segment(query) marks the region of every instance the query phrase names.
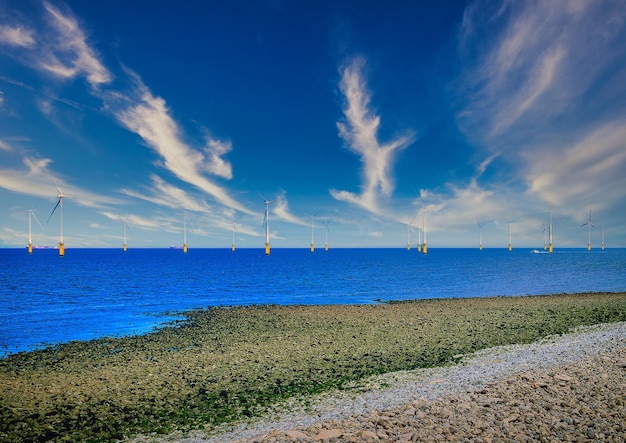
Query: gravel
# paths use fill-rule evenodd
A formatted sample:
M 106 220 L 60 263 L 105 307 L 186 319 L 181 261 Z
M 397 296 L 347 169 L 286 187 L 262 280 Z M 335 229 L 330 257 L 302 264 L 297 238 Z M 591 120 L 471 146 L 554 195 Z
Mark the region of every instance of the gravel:
M 551 337 L 529 345 L 516 345 L 493 348 L 465 356 L 457 356 L 460 362 L 453 366 L 397 372 L 370 378 L 343 391 L 337 391 L 313 397 L 293 399 L 286 404 L 276 406 L 273 413 L 259 420 L 239 423 L 210 432 L 199 431 L 181 435 L 135 437 L 133 441 L 240 442 L 341 441 L 351 442 L 384 441 L 626 441 L 626 322 L 579 328 L 566 335 Z

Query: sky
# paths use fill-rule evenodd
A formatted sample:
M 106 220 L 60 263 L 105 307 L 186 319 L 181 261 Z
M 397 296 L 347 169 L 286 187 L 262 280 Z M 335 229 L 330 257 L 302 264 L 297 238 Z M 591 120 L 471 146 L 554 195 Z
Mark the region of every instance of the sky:
M 0 0 L 0 237 L 3 247 L 25 247 L 32 213 L 32 244 L 54 246 L 59 243 L 61 210 L 54 210 L 61 189 L 64 247 L 121 248 L 126 230 L 128 248 L 181 246 L 185 232 L 188 247 L 230 248 L 234 236 L 236 248 L 264 248 L 264 212 L 269 200 L 270 247 L 308 248 L 312 240 L 317 248 L 359 247 L 414 247 L 427 236 L 428 247 L 478 247 L 479 238 L 485 248 L 525 247 L 542 248 L 552 214 L 554 247 L 586 247 L 590 234 L 592 247 L 626 247 L 626 6 L 625 0 L 441 1 L 206 1 L 110 0 L 105 2 Z

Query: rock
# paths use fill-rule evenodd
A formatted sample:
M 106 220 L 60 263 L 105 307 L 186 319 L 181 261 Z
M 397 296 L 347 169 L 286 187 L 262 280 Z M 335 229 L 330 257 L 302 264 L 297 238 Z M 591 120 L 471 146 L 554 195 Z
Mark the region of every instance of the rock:
M 556 380 L 568 382 L 572 380 L 572 377 L 569 376 L 564 374 L 557 374 L 552 377 Z
M 379 439 L 377 435 L 374 432 L 366 430 L 361 430 L 357 432 L 357 436 L 362 439 L 368 442 L 378 441 Z
M 343 434 L 342 430 L 336 429 L 328 429 L 326 430 L 322 430 L 315 438 L 315 440 L 320 441 L 327 441 L 333 439 L 340 438 Z
M 299 431 L 295 430 L 290 430 L 285 432 L 286 435 L 290 438 L 294 440 L 311 440 L 307 435 Z

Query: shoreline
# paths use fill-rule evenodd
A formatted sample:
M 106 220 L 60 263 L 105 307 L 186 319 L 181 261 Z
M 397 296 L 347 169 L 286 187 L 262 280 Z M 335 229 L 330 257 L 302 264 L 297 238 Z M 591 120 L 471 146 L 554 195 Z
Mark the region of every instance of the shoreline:
M 480 350 L 514 343 L 529 344 L 548 336 L 565 334 L 576 326 L 626 321 L 626 293 L 595 293 L 590 294 L 421 300 L 369 305 L 263 305 L 190 311 L 188 320 L 148 335 L 74 342 L 28 353 L 13 355 L 0 360 L 0 439 L 7 441 L 50 439 L 90 440 L 101 439 L 124 440 L 133 435 L 168 435 L 177 430 L 192 436 L 197 428 L 209 433 L 242 419 L 246 420 L 275 413 L 277 404 L 290 404 L 293 398 L 310 399 L 319 394 L 341 391 L 348 393 L 365 388 L 362 384 L 373 375 L 423 368 L 447 367 Z

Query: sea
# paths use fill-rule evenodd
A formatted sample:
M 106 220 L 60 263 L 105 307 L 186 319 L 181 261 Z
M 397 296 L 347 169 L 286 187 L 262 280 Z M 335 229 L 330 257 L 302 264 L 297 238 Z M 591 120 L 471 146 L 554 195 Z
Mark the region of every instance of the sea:
M 0 357 L 76 340 L 91 340 L 96 338 L 145 334 L 182 319 L 182 311 L 222 306 L 279 304 L 288 305 L 371 304 L 397 300 L 508 296 L 592 292 L 626 292 L 626 249 L 557 249 L 551 254 L 529 249 L 476 249 L 430 248 L 426 255 L 415 249 L 317 249 L 313 253 L 308 249 L 273 249 L 268 257 L 263 249 L 189 249 L 187 253 L 174 249 L 68 249 L 62 258 L 55 249 L 34 250 L 30 256 L 25 249 L 0 248 Z

